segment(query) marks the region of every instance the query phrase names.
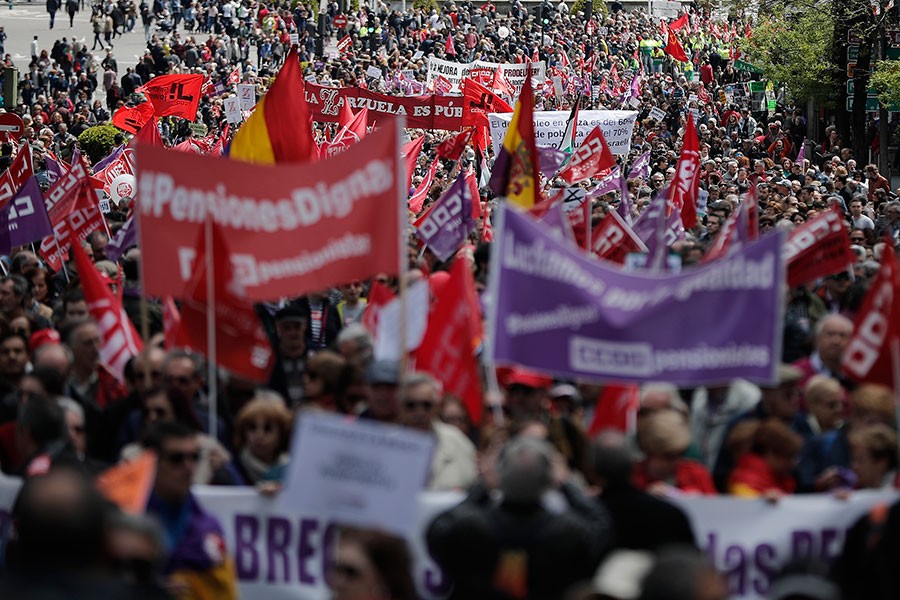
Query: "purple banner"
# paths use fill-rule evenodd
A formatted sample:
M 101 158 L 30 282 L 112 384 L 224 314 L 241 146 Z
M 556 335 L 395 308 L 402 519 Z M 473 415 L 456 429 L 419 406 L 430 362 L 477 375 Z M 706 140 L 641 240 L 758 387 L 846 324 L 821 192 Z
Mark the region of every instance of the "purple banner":
M 418 224 L 417 235 L 441 261 L 446 261 L 457 251 L 475 225 L 471 215 L 472 211 L 472 201 L 469 187 L 465 180 L 465 175 L 462 171 L 455 181 L 444 193 Z
M 107 167 L 120 156 L 126 147 L 126 143 L 114 148 L 111 153 L 93 165 L 93 172 L 97 173 Z
M 635 160 L 628 175 L 628 179 L 632 179 L 637 178 L 646 179 L 649 175 L 651 152 L 648 150 L 638 157 Z
M 118 262 L 119 258 L 130 248 L 137 245 L 137 229 L 134 225 L 134 220 L 131 216 L 118 231 L 116 235 L 111 239 L 106 247 L 106 252 L 108 259 L 114 262 Z
M 569 153 L 550 147 L 543 147 L 539 146 L 538 149 L 539 168 L 542 174 L 549 179 L 554 177 L 565 162 L 569 157 Z
M 26 182 L 15 196 L 0 211 L 0 254 L 9 254 L 13 248 L 35 242 L 53 234 L 52 228 L 45 204 L 42 197 L 36 177 L 32 176 Z
M 773 382 L 781 351 L 782 307 L 785 275 L 781 255 L 781 235 L 766 236 L 729 258 L 678 274 L 650 277 L 610 268 L 555 239 L 542 225 L 504 205 L 501 209 L 491 267 L 492 314 L 489 323 L 494 363 L 516 364 L 562 376 L 602 381 L 667 381 L 683 387 L 724 383 L 740 377 L 759 382 Z
M 549 208 L 545 214 L 539 220 L 547 229 L 549 233 L 558 239 L 565 240 L 570 243 L 575 244 L 576 242 L 569 219 L 564 211 L 562 202 L 557 202 Z

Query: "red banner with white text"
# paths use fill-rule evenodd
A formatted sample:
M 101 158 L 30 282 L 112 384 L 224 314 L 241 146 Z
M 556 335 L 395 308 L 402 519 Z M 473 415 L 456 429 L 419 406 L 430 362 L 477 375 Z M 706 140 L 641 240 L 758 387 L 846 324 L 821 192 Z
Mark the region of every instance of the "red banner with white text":
M 400 215 L 405 213 L 405 177 L 400 157 L 400 119 L 392 125 L 379 128 L 335 158 L 310 164 L 263 166 L 139 145 L 137 155 L 140 202 L 140 238 L 148 260 L 143 264 L 147 294 L 180 297 L 190 279 L 198 231 L 204 227 L 208 215 L 219 225 L 228 243 L 237 286 L 245 290 L 247 301 L 264 301 L 294 296 L 383 272 L 396 273 L 400 260 Z

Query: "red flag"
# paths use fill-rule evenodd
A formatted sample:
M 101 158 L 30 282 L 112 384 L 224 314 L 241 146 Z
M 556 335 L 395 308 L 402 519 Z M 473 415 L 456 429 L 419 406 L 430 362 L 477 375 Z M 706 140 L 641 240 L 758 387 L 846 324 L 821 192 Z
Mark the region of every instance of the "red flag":
M 746 204 L 743 204 L 734 211 L 725 222 L 716 236 L 712 244 L 701 259 L 701 263 L 705 264 L 730 255 L 740 249 L 744 241 L 749 241 L 746 232 L 746 225 L 743 211 L 746 211 Z
M 463 82 L 463 112 L 462 125 L 479 125 L 487 122 L 487 113 L 513 112 L 513 108 L 495 93 L 471 78 L 465 78 Z
M 417 214 L 421 211 L 426 197 L 431 188 L 432 183 L 440 160 L 436 157 L 419 186 L 409 199 L 408 205 L 410 210 Z
M 457 161 L 461 157 L 462 153 L 472 137 L 473 132 L 473 128 L 466 128 L 460 132 L 452 135 L 436 146 L 436 153 L 438 157 L 453 161 Z
M 53 236 L 45 238 L 40 248 L 40 254 L 54 271 L 61 270 L 64 261 L 68 255 L 67 251 L 70 244 L 76 245 L 82 242 L 94 231 L 106 227 L 103 216 L 98 207 L 99 197 L 93 181 L 89 176 L 82 160 L 74 160 L 71 168 L 56 181 L 45 196 L 45 202 L 54 232 Z M 98 182 L 100 190 L 104 183 Z
M 155 116 L 151 116 L 150 120 L 148 120 L 131 141 L 130 145 L 135 148 L 139 143 L 159 147 L 166 147 L 160 135 L 157 120 Z
M 340 109 L 338 117 L 338 131 L 348 126 L 353 120 L 354 114 L 350 106 L 349 102 L 345 100 Z
M 588 431 L 590 438 L 606 430 L 614 430 L 626 433 L 635 431 L 637 411 L 639 407 L 639 391 L 637 385 L 623 385 L 611 384 L 605 386 L 599 397 L 595 408 L 594 417 Z
M 407 182 L 406 187 L 406 192 L 409 193 L 415 168 L 425 140 L 425 136 L 423 135 L 418 138 L 407 143 L 403 147 L 401 152 L 405 160 Z
M 445 52 L 447 55 L 456 56 L 457 54 L 451 35 L 448 33 L 447 37 L 445 41 Z
M 122 305 L 121 299 L 115 295 L 105 282 L 82 248 L 80 243 L 74 243 L 71 248 L 77 267 L 81 287 L 91 316 L 96 322 L 99 328 L 102 341 L 100 345 L 100 359 L 120 382 L 124 382 L 124 370 L 126 363 L 143 349 L 143 342 L 137 334 Z
M 826 211 L 795 229 L 790 234 L 784 248 L 783 253 L 787 266 L 787 278 L 789 287 L 795 287 L 816 279 L 840 272 L 851 267 L 857 260 L 849 247 L 850 241 L 841 212 L 835 206 Z
M 216 363 L 231 372 L 254 381 L 266 381 L 274 356 L 269 340 L 259 321 L 252 304 L 243 294 L 237 279 L 223 233 L 218 225 L 212 224 L 212 256 L 208 257 L 205 228 L 199 229 L 192 278 L 188 283 L 184 295 L 178 339 L 188 347 L 208 357 L 209 353 L 207 322 L 208 303 L 207 282 L 209 264 L 213 258 Z
M 599 258 L 619 264 L 624 264 L 628 253 L 647 252 L 647 248 L 615 210 L 611 210 L 592 232 L 592 238 L 591 251 Z
M 854 332 L 843 355 L 842 368 L 849 377 L 859 382 L 882 384 L 893 389 L 899 384 L 896 365 L 900 364 L 900 332 L 897 327 L 900 322 L 900 305 L 895 296 L 900 286 L 900 272 L 892 240 L 887 237 L 879 271 L 868 290 L 864 302 L 857 315 L 854 325 Z
M 209 153 L 211 155 L 217 157 L 222 156 L 225 150 L 226 145 L 229 132 L 229 125 L 227 122 L 217 138 Z
M 441 75 L 434 81 L 434 92 L 438 95 L 444 96 L 449 94 L 452 89 L 452 84 L 447 78 Z
M 367 303 L 361 321 L 373 336 L 377 333 L 379 316 L 381 309 L 395 298 L 394 293 L 384 284 L 377 280 L 371 284 L 367 298 Z
M 677 38 L 674 32 L 670 30 L 668 33 L 667 43 L 664 48 L 664 52 L 681 62 L 688 62 L 689 59 L 685 52 L 683 47 Z
M 498 67 L 495 71 L 491 83 L 491 90 L 497 93 L 511 97 L 515 95 L 515 90 L 511 84 L 507 80 L 503 74 L 503 69 Z
M 758 239 L 759 235 L 759 214 L 757 188 L 758 179 L 754 176 L 751 188 L 745 196 L 743 204 L 746 212 L 747 232 L 748 239 L 752 241 Z
M 479 309 L 469 261 L 464 259 L 457 259 L 451 268 L 450 277 L 435 300 L 428 318 L 428 324 L 422 341 L 415 353 L 417 369 L 430 373 L 443 384 L 444 391 L 459 397 L 463 402 L 473 423 L 477 425 L 481 422 L 483 404 L 480 379 L 474 351 L 482 336 Z
M 693 116 L 689 113 L 686 126 L 680 157 L 676 167 L 676 172 L 670 186 L 670 201 L 673 206 L 680 211 L 683 225 L 686 230 L 692 229 L 697 223 L 696 205 L 699 194 L 700 159 L 699 146 L 699 140 L 693 120 Z
M 133 107 L 124 106 L 116 111 L 112 119 L 113 124 L 124 131 L 135 134 L 148 122 L 154 117 L 154 105 L 149 102 L 144 102 Z
M 343 125 L 338 133 L 333 140 L 323 145 L 322 150 L 321 158 L 334 156 L 344 151 L 352 145 L 365 137 L 366 133 L 366 126 L 368 115 L 368 108 L 363 108 L 354 115 L 349 109 L 349 104 L 345 102 L 344 107 L 347 107 L 347 111 L 352 117 Z M 342 108 L 341 119 L 347 118 Z
M 572 183 L 593 177 L 605 170 L 610 169 L 617 164 L 615 158 L 610 150 L 600 127 L 598 125 L 583 141 L 568 163 L 560 172 L 558 176 L 567 182 Z
M 687 25 L 689 21 L 689 17 L 687 13 L 686 13 L 671 23 L 668 27 L 670 31 L 677 31 Z
M 479 189 L 475 172 L 470 166 L 465 175 L 466 182 L 469 187 L 470 195 L 472 199 L 472 218 L 476 220 L 481 218 L 482 214 Z
M 5 206 L 8 201 L 16 195 L 29 178 L 34 176 L 32 154 L 30 144 L 25 142 L 9 166 L 0 176 L 0 207 Z
M 201 95 L 201 90 L 204 80 L 204 76 L 200 74 L 170 74 L 156 77 L 135 91 L 144 93 L 152 105 L 157 117 L 168 116 L 176 116 L 191 121 L 195 121 Z
M 172 296 L 167 296 L 163 303 L 163 323 L 165 342 L 165 349 L 169 350 L 178 347 L 184 347 L 188 344 L 181 339 L 181 319 L 180 312 Z
M 240 66 L 236 66 L 232 72 L 229 75 L 227 80 L 228 84 L 236 84 L 240 82 L 240 78 L 241 72 Z
M 483 242 L 494 242 L 494 237 L 492 227 L 490 221 L 490 204 L 486 203 L 484 206 L 482 229 L 482 234 L 481 238 Z
M 346 36 L 337 42 L 337 48 L 341 54 L 345 53 L 352 48 L 352 39 L 350 35 L 346 35 Z

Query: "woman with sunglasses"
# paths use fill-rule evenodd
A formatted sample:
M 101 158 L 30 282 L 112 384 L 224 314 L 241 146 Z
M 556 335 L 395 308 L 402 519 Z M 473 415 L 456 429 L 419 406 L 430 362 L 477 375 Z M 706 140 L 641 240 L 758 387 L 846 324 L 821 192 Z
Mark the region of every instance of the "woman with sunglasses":
M 237 485 L 255 485 L 261 482 L 277 479 L 282 467 L 288 462 L 289 457 L 287 453 L 289 445 L 292 420 L 291 413 L 279 399 L 268 397 L 258 397 L 243 407 L 237 416 L 235 442 L 236 456 L 229 468 Z

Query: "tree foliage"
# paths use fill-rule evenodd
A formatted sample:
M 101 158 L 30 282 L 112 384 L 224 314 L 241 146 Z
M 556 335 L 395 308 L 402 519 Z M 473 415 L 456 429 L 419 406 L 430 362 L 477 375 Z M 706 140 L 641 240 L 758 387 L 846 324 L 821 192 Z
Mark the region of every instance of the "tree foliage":
M 78 144 L 81 149 L 88 157 L 92 164 L 97 162 L 109 154 L 115 146 L 115 139 L 117 135 L 121 133 L 114 125 L 100 125 L 88 128 L 78 137 Z
M 752 37 L 741 40 L 741 49 L 746 55 L 746 59 L 763 70 L 765 78 L 786 86 L 792 97 L 800 103 L 812 99 L 825 105 L 832 97 L 833 68 L 832 50 L 834 22 L 827 11 L 812 9 L 787 14 L 782 10 L 776 8 L 769 12 L 768 16 L 754 28 Z
M 877 91 L 879 102 L 884 106 L 900 104 L 900 61 L 892 60 L 882 60 L 877 62 L 873 73 L 870 80 L 870 86 Z
M 576 0 L 572 7 L 571 11 L 573 14 L 580 11 L 584 11 L 588 1 L 591 1 L 592 5 L 592 11 L 595 16 L 602 21 L 608 14 L 608 8 L 605 0 L 580 0 Z

